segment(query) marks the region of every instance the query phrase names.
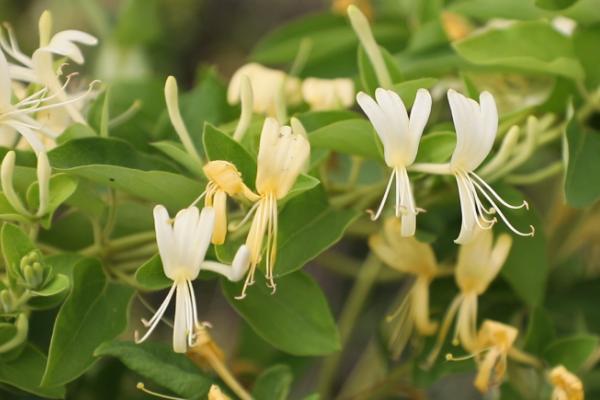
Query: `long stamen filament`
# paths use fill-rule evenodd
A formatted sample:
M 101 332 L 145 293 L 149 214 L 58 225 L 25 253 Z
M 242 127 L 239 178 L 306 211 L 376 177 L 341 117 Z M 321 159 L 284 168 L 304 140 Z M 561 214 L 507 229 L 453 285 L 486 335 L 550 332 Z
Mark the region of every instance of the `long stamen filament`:
M 390 177 L 380 204 L 375 214 L 372 210 L 367 210 L 367 214 L 368 212 L 372 221 L 373 221 L 377 220 L 380 216 L 384 207 L 391 188 L 394 178 L 396 175 L 396 170 L 394 169 Z
M 171 400 L 186 400 L 184 399 L 179 397 L 171 396 L 163 394 L 150 390 L 145 387 L 144 383 L 140 382 L 138 382 L 136 386 L 136 388 L 150 395 L 160 398 Z

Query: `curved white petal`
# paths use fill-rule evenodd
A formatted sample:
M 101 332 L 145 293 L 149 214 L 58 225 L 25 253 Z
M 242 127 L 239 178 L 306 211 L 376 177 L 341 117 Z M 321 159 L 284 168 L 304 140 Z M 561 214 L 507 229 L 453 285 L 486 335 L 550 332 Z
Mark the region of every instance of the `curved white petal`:
M 461 176 L 457 175 L 456 178 L 459 194 L 462 219 L 461 224 L 461 228 L 458 237 L 453 241 L 458 244 L 464 244 L 469 242 L 473 237 L 475 230 L 477 227 L 476 218 L 477 218 L 475 205 L 473 197 L 465 178 Z
M 204 207 L 200 213 L 199 219 L 196 222 L 195 230 L 193 234 L 192 242 L 190 244 L 193 255 L 191 261 L 191 265 L 193 269 L 192 274 L 192 279 L 195 279 L 199 273 L 201 264 L 204 259 L 211 240 L 214 228 L 216 215 L 214 209 L 210 207 Z
M 0 110 L 5 111 L 11 104 L 11 83 L 9 71 L 9 65 L 1 49 L 0 51 Z
M 432 104 L 432 99 L 428 90 L 420 88 L 417 92 L 411 111 L 410 115 L 408 132 L 410 137 L 410 147 L 413 151 L 409 160 L 411 164 L 414 160 L 417 154 L 418 146 L 420 140 L 426 124 L 430 115 Z
M 160 257 L 162 261 L 164 273 L 168 277 L 173 280 L 175 279 L 174 273 L 174 269 L 176 266 L 174 262 L 174 241 L 172 227 L 170 223 L 170 218 L 168 212 L 165 207 L 161 205 L 155 206 L 153 211 L 156 237 Z
M 173 350 L 178 353 L 185 353 L 187 350 L 187 336 L 190 332 L 187 332 L 188 320 L 188 314 L 186 304 L 190 304 L 191 302 L 190 296 L 186 281 L 177 283 L 176 292 L 176 297 L 175 314 L 173 330 Z

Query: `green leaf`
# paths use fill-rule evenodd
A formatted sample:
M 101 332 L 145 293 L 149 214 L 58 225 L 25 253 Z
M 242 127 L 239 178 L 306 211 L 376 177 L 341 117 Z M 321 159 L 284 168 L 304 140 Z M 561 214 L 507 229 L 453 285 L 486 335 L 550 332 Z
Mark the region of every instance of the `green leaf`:
M 253 188 L 256 180 L 256 162 L 249 152 L 231 137 L 210 124 L 205 124 L 203 135 L 203 140 L 205 152 L 209 160 L 223 160 L 228 161 L 234 164 L 242 175 L 242 178 L 248 187 Z
M 524 349 L 527 351 L 536 355 L 542 355 L 543 351 L 555 338 L 555 332 L 554 325 L 550 316 L 542 307 L 535 307 L 532 311 L 529 317 L 527 332 L 526 331 Z
M 68 289 L 70 288 L 73 268 L 77 262 L 83 258 L 82 256 L 74 253 L 64 253 L 45 257 L 45 262 L 52 267 L 53 272 L 55 276 L 48 286 L 41 291 L 42 295 L 37 297 L 33 297 L 28 301 L 28 305 L 34 309 L 47 309 L 55 307 L 63 301 L 68 294 Z M 51 295 L 50 292 L 56 292 Z M 65 289 L 59 290 L 60 287 Z M 66 277 L 66 283 L 64 279 Z
M 255 400 L 287 400 L 290 389 L 290 386 L 293 380 L 293 376 L 289 367 L 285 365 L 276 365 L 264 371 L 256 380 L 252 393 Z
M 320 184 L 320 181 L 316 178 L 310 175 L 304 174 L 300 174 L 292 187 L 286 196 L 281 200 L 280 204 L 286 204 L 290 200 L 301 194 L 314 188 Z
M 196 176 L 202 176 L 202 170 L 203 164 L 195 158 L 189 155 L 182 145 L 177 142 L 165 140 L 165 141 L 154 142 L 151 145 L 156 148 L 181 165 L 185 167 L 188 171 Z
M 22 257 L 37 249 L 28 236 L 21 229 L 14 225 L 10 224 L 4 224 L 0 234 L 0 239 L 6 267 L 12 277 L 17 277 L 21 275 L 20 270 L 20 264 Z
M 96 133 L 90 126 L 78 123 L 77 123 L 68 127 L 56 140 L 57 144 L 60 145 L 65 143 L 70 140 L 81 138 L 90 137 L 94 137 L 98 135 Z
M 585 71 L 587 85 L 590 89 L 595 88 L 600 84 L 600 71 L 597 67 L 600 63 L 600 56 L 597 51 L 597 45 L 600 41 L 600 25 L 595 25 L 591 26 L 578 26 L 573 35 L 573 44 L 575 52 Z
M 362 46 L 359 46 L 358 51 L 358 64 L 360 77 L 363 90 L 370 95 L 374 95 L 376 89 L 381 86 L 378 80 L 374 69 L 365 51 Z M 400 82 L 402 79 L 402 75 L 396 59 L 384 48 L 379 46 L 385 64 L 389 73 L 392 83 Z
M 346 228 L 361 214 L 354 210 L 337 210 L 329 206 L 325 195 L 321 186 L 300 195 L 289 201 L 279 215 L 278 245 L 277 250 L 278 257 L 275 265 L 274 272 L 276 277 L 284 276 L 301 268 L 307 263 L 341 239 Z
M 130 301 L 134 293 L 131 288 L 115 283 L 108 283 L 100 263 L 94 259 L 83 259 L 74 267 L 72 288 L 68 297 L 57 315 L 51 340 L 48 361 L 42 382 L 43 386 L 54 386 L 66 383 L 75 379 L 85 372 L 95 361 L 93 354 L 95 350 L 102 342 L 113 339 L 125 329 Z
M 413 105 L 416 96 L 417 90 L 423 88 L 428 89 L 432 87 L 439 81 L 435 78 L 420 78 L 418 79 L 410 80 L 395 84 L 392 89 L 401 97 L 406 107 L 409 108 Z
M 503 69 L 509 68 L 524 71 L 564 76 L 573 79 L 582 79 L 584 75 L 583 69 L 575 57 L 570 39 L 558 32 L 548 23 L 539 21 L 515 23 L 508 28 L 488 30 L 454 43 L 453 45 L 458 54 L 470 62 L 477 65 L 497 67 Z
M 119 17 L 114 30 L 114 35 L 117 40 L 124 48 L 151 43 L 161 37 L 163 17 L 161 13 L 160 2 L 157 0 L 128 0 L 121 3 L 122 5 L 119 11 Z
M 61 205 L 69 199 L 77 189 L 78 183 L 76 178 L 63 174 L 56 174 L 50 178 L 49 185 L 48 209 L 45 215 L 40 222 L 43 228 L 49 229 L 55 212 L 58 208 Z M 39 206 L 39 187 L 38 182 L 34 182 L 29 186 L 26 197 L 29 207 L 33 210 L 37 210 Z
M 30 344 L 27 344 L 17 359 L 6 362 L 0 362 L 0 382 L 13 386 L 30 393 L 47 398 L 65 398 L 65 388 L 63 385 L 50 387 L 42 387 L 38 384 L 42 377 L 46 363 L 46 356 Z
M 116 341 L 102 343 L 95 352 L 95 356 L 110 356 L 117 357 L 131 370 L 180 396 L 190 399 L 204 399 L 212 383 L 211 379 L 205 376 L 203 372 L 199 369 L 184 355 L 173 352 L 170 346 L 159 343 L 146 342 L 141 344 L 136 344 L 132 342 Z
M 600 176 L 600 139 L 600 133 L 582 128 L 575 119 L 572 119 L 567 126 L 566 133 L 566 142 L 568 151 L 567 162 L 567 168 L 565 178 L 565 184 L 564 188 L 567 202 L 574 207 L 582 208 L 590 205 L 600 198 L 600 185 L 591 184 L 590 177 Z
M 454 150 L 456 145 L 456 136 L 454 132 L 449 132 L 444 131 L 440 132 L 434 132 L 423 135 L 419 145 L 417 156 L 414 162 L 421 163 L 443 163 L 448 161 Z
M 165 276 L 160 256 L 156 254 L 149 260 L 139 267 L 135 275 L 136 281 L 144 288 L 150 291 L 159 290 L 172 286 L 173 282 Z
M 249 288 L 247 296 L 242 301 L 233 298 L 240 294 L 243 282 L 233 283 L 223 280 L 221 282 L 225 295 L 229 302 L 254 330 L 260 336 L 275 347 L 287 353 L 302 356 L 313 356 L 329 354 L 340 349 L 340 340 L 336 325 L 328 306 L 327 301 L 317 283 L 307 275 L 300 271 L 281 278 L 277 280 L 277 291 L 273 295 L 261 273 L 257 273 L 255 285 Z
M 544 351 L 544 359 L 554 366 L 560 364 L 564 365 L 568 370 L 577 372 L 583 365 L 598 348 L 598 337 L 589 335 L 578 335 L 559 339 L 551 343 Z
M 334 110 L 330 111 L 310 111 L 299 114 L 296 116 L 302 124 L 307 132 L 313 131 L 325 125 L 328 125 L 343 120 L 361 118 L 360 114 L 352 111 L 342 110 Z
M 574 4 L 579 0 L 535 0 L 535 5 L 540 8 L 548 10 L 562 10 L 568 8 Z
M 382 155 L 380 151 L 377 137 L 373 127 L 368 120 L 362 119 L 350 119 L 339 121 L 325 126 L 308 133 L 309 139 L 312 146 L 324 148 L 343 153 L 350 154 L 372 159 L 383 159 Z
M 112 138 L 95 138 L 74 139 L 50 151 L 48 155 L 54 169 L 85 178 L 123 191 L 140 198 L 163 204 L 169 208 L 178 209 L 188 206 L 201 192 L 204 186 L 201 182 L 187 178 L 175 172 L 170 165 L 155 157 L 149 156 L 134 149 L 131 145 L 124 141 Z

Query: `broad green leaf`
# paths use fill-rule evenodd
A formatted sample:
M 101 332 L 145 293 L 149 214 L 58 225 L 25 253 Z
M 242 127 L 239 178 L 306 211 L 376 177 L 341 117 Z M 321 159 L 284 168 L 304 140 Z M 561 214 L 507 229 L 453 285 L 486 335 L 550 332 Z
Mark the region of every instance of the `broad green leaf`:
M 358 65 L 361 82 L 363 90 L 370 95 L 374 95 L 376 89 L 381 86 L 378 80 L 374 69 L 365 51 L 362 46 L 359 46 L 358 51 Z M 392 82 L 394 83 L 402 81 L 402 74 L 395 58 L 384 48 L 380 47 L 380 50 Z
M 50 387 L 41 387 L 39 383 L 42 377 L 46 363 L 46 356 L 41 352 L 30 344 L 27 344 L 17 359 L 6 362 L 0 362 L 0 382 L 13 386 L 25 391 L 41 397 L 57 399 L 65 397 L 65 387 L 61 385 Z
M 453 44 L 458 54 L 473 64 L 485 66 L 491 66 L 501 69 L 514 69 L 523 71 L 556 75 L 568 77 L 572 79 L 582 79 L 584 74 L 582 67 L 577 60 L 570 39 L 555 30 L 549 23 L 539 21 L 520 22 L 503 29 L 494 29 L 470 36 Z
M 257 379 L 252 392 L 252 396 L 257 400 L 287 400 L 290 389 L 290 386 L 293 380 L 293 376 L 289 367 L 285 365 L 276 365 L 265 370 Z
M 178 395 L 190 399 L 204 399 L 213 381 L 208 377 L 183 354 L 174 353 L 171 347 L 165 344 L 148 342 L 140 344 L 122 341 L 112 341 L 101 344 L 95 352 L 94 356 L 110 356 L 119 358 L 129 369 Z
M 579 0 L 535 0 L 535 5 L 540 8 L 548 10 L 562 10 L 570 7 Z
M 73 193 L 77 190 L 78 182 L 76 178 L 63 174 L 56 174 L 50 178 L 49 185 L 49 193 L 47 213 L 45 215 L 40 221 L 42 226 L 46 229 L 50 227 L 53 216 L 58 207 L 68 200 Z M 39 207 L 39 186 L 37 182 L 34 182 L 29 188 L 26 195 L 28 205 L 31 210 L 37 210 Z
M 313 131 L 323 126 L 331 124 L 343 120 L 360 118 L 360 114 L 352 111 L 342 110 L 337 110 L 333 111 L 310 111 L 299 114 L 296 116 L 302 124 L 307 132 Z
M 454 151 L 456 144 L 456 136 L 454 132 L 449 132 L 444 131 L 440 132 L 434 132 L 423 135 L 419 145 L 417 156 L 414 162 L 421 163 L 442 163 L 447 162 Z
M 421 78 L 394 84 L 393 89 L 400 96 L 404 103 L 407 108 L 412 107 L 416 96 L 417 90 L 423 88 L 428 89 L 432 87 L 436 84 L 438 80 L 434 78 Z
M 49 350 L 48 361 L 42 382 L 43 386 L 54 386 L 66 383 L 75 379 L 85 372 L 94 362 L 94 350 L 103 342 L 113 339 L 125 329 L 130 301 L 133 295 L 133 289 L 122 285 L 108 282 L 100 263 L 94 259 L 82 259 L 74 268 L 71 292 L 62 306 L 56 318 Z
M 29 237 L 21 229 L 14 225 L 10 224 L 4 224 L 0 234 L 0 239 L 6 267 L 13 277 L 20 276 L 20 264 L 22 257 L 28 254 L 36 248 Z
M 336 210 L 329 205 L 322 189 L 318 187 L 300 195 L 289 201 L 279 215 L 279 224 L 277 252 L 278 256 L 274 271 L 276 278 L 298 270 L 325 250 L 341 239 L 345 230 L 360 214 L 354 210 Z
M 486 20 L 496 18 L 500 18 L 521 20 L 538 19 L 544 15 L 544 12 L 536 7 L 533 1 L 511 0 L 495 1 L 497 0 L 478 0 L 474 1 L 467 1 L 455 2 L 451 4 L 449 10 L 465 16 Z
M 286 204 L 290 200 L 301 194 L 314 188 L 319 185 L 320 181 L 316 178 L 310 175 L 304 174 L 300 174 L 292 187 L 286 196 L 281 200 L 280 204 Z
M 173 141 L 166 140 L 153 143 L 151 145 L 156 148 L 181 165 L 185 167 L 188 171 L 196 176 L 202 176 L 202 170 L 203 164 L 193 157 L 189 155 L 181 144 Z
M 574 207 L 582 208 L 590 205 L 600 198 L 600 185 L 594 184 L 590 181 L 591 177 L 600 176 L 600 133 L 582 128 L 575 119 L 572 119 L 567 126 L 566 135 L 566 142 L 568 150 L 567 163 L 567 168 L 565 176 L 565 184 L 564 188 L 567 202 Z
M 298 272 L 283 277 L 277 280 L 277 290 L 273 295 L 271 289 L 266 286 L 266 282 L 260 271 L 256 276 L 256 283 L 248 289 L 247 296 L 241 300 L 234 299 L 240 294 L 243 282 L 233 283 L 222 280 L 222 286 L 226 297 L 230 303 L 254 330 L 257 334 L 278 349 L 291 354 L 305 356 L 314 356 L 328 354 L 340 349 L 340 340 L 336 325 L 329 309 L 326 299 L 318 285 L 312 278 L 302 272 Z
M 592 355 L 598 349 L 598 337 L 589 335 L 576 335 L 578 336 L 566 337 L 558 339 L 551 343 L 544 351 L 544 359 L 554 366 L 561 364 L 565 366 L 568 370 L 577 372 L 582 366 Z
M 160 256 L 156 254 L 141 266 L 137 269 L 135 276 L 137 282 L 144 288 L 151 291 L 167 288 L 173 285 L 173 282 L 165 276 Z
M 382 159 L 382 155 L 379 150 L 378 139 L 373 127 L 367 119 L 349 119 L 340 121 L 327 125 L 308 133 L 309 139 L 312 146 L 324 148 L 343 153 L 355 155 L 373 159 Z
M 543 232 L 541 222 L 534 210 L 505 210 L 512 225 L 521 230 L 527 232 L 532 224 L 536 229 L 534 237 L 523 237 L 513 234 L 503 223 L 502 229 L 512 236 L 513 243 L 508 257 L 500 272 L 502 276 L 525 302 L 529 306 L 540 306 L 545 296 L 547 276 L 549 269 L 549 265 L 547 253 L 547 242 Z M 507 187 L 497 187 L 499 193 L 508 203 L 519 204 L 523 201 L 523 196 L 515 190 Z
M 536 355 L 542 355 L 544 349 L 555 339 L 555 332 L 554 325 L 550 316 L 542 307 L 535 307 L 529 315 L 527 333 L 526 331 L 524 349 Z
M 234 164 L 242 175 L 242 178 L 248 187 L 253 188 L 256 180 L 256 162 L 249 152 L 230 136 L 211 125 L 207 123 L 204 128 L 203 136 L 203 140 L 205 152 L 209 160 L 223 160 L 228 161 Z
M 29 220 L 16 212 L 4 194 L 4 193 L 0 192 L 0 219 L 5 221 L 22 222 L 26 222 Z
M 201 192 L 204 185 L 200 182 L 185 177 L 173 171 L 170 165 L 157 158 L 139 152 L 126 142 L 112 138 L 85 138 L 70 141 L 50 151 L 48 155 L 51 163 L 56 170 L 62 171 L 88 179 L 123 191 L 140 198 L 163 204 L 169 208 L 178 209 L 188 206 Z

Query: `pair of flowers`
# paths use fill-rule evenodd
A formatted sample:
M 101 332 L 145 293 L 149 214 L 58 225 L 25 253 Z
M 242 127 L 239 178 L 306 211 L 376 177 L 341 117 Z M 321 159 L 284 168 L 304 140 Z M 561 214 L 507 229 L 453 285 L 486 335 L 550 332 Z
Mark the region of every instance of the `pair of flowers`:
M 516 206 L 507 202 L 479 176 L 475 172 L 491 151 L 496 137 L 498 125 L 498 113 L 493 96 L 488 92 L 481 93 L 479 103 L 453 90 L 448 90 L 448 99 L 455 127 L 457 142 L 450 162 L 443 164 L 415 163 L 420 140 L 430 114 L 432 102 L 430 93 L 424 89 L 418 89 L 410 117 L 402 100 L 395 91 L 378 88 L 373 98 L 362 92 L 357 95 L 357 101 L 373 125 L 383 145 L 385 162 L 393 170 L 381 203 L 371 219 L 376 219 L 380 216 L 392 186 L 395 181 L 395 215 L 402 219 L 402 236 L 413 236 L 416 229 L 416 216 L 420 210 L 415 203 L 408 175 L 409 171 L 455 176 L 460 198 L 462 220 L 460 232 L 455 242 L 459 244 L 467 243 L 473 239 L 478 228 L 489 229 L 497 222 L 496 214 L 515 233 L 522 236 L 531 236 L 535 233 L 532 225 L 529 232 L 521 232 L 512 225 L 502 211 L 501 206 L 513 209 L 528 207 L 526 202 Z M 483 200 L 487 202 L 487 208 Z
M 235 282 L 246 276 L 240 299 L 244 297 L 247 287 L 253 283 L 256 269 L 262 258 L 264 241 L 266 236 L 266 272 L 267 284 L 274 290 L 273 270 L 276 258 L 278 214 L 278 202 L 288 194 L 308 159 L 310 147 L 303 128 L 299 121 L 292 119 L 291 126 L 281 126 L 275 119 L 267 118 L 262 129 L 257 163 L 256 194 L 244 184 L 239 173 L 233 164 L 219 160 L 209 162 L 204 167 L 204 171 L 209 180 L 204 194 L 205 205 L 201 212 L 193 205 L 180 211 L 172 221 L 166 209 L 160 205 L 155 207 L 154 216 L 157 242 L 165 275 L 174 282 L 165 299 L 151 319 L 142 323 L 149 328 L 143 337 L 135 339 L 139 343 L 147 339 L 162 318 L 175 292 L 176 303 L 173 338 L 173 349 L 177 352 L 184 352 L 195 344 L 197 331 L 202 326 L 198 320 L 196 303 L 192 281 L 196 279 L 201 270 L 209 270 L 222 275 Z M 240 246 L 231 266 L 212 261 L 204 260 L 210 242 L 223 244 L 227 229 L 226 206 L 227 196 L 242 196 L 255 203 L 242 222 L 254 215 L 245 245 Z

